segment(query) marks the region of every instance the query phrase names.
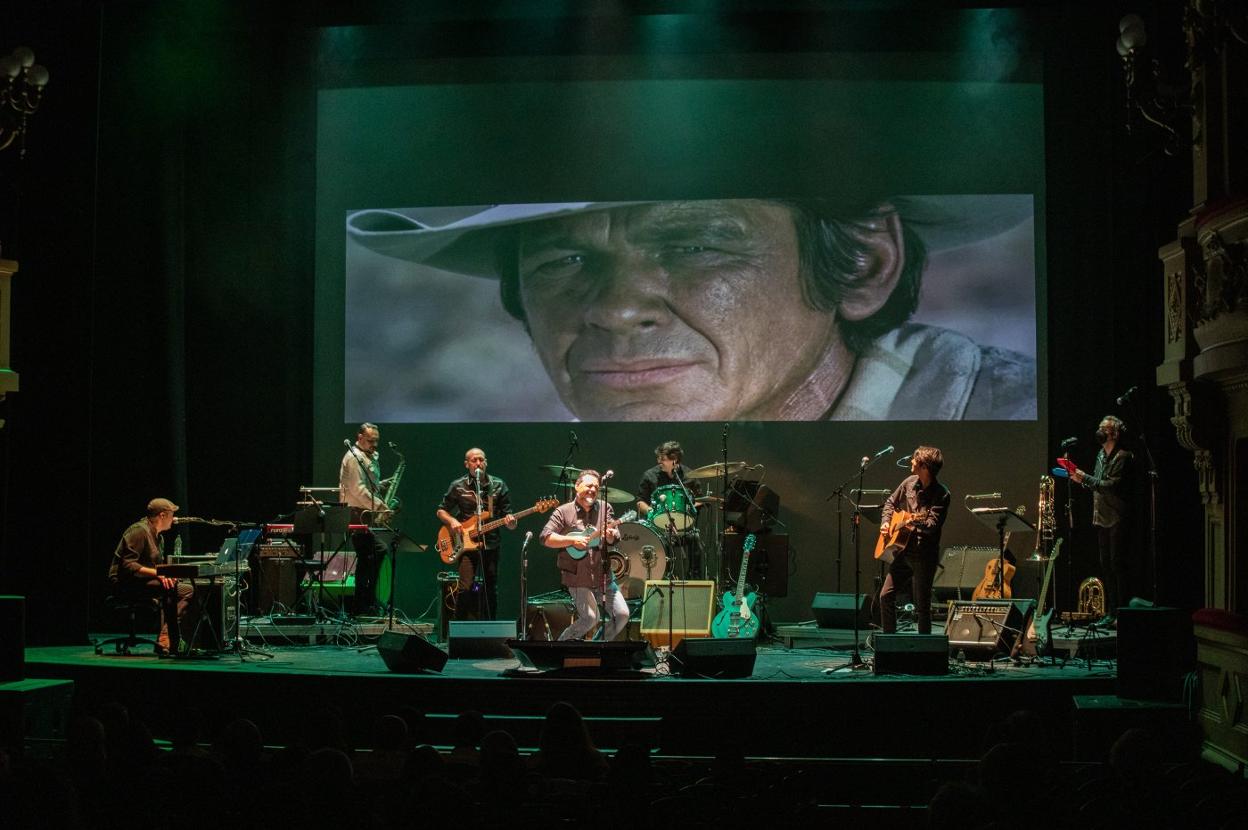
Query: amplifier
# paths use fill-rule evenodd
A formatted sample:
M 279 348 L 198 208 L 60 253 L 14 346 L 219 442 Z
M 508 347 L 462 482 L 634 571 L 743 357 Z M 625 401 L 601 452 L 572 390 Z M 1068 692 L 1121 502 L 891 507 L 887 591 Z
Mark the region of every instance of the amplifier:
M 302 547 L 294 543 L 276 542 L 278 543 L 269 543 L 257 544 L 255 548 L 258 558 L 262 559 L 277 558 L 288 558 L 297 559 L 302 557 Z
M 989 657 L 998 652 L 1010 653 L 1016 640 L 1025 630 L 1028 622 L 1035 610 L 1035 600 L 1003 600 L 951 601 L 948 605 L 946 628 L 950 651 L 962 651 L 982 657 Z

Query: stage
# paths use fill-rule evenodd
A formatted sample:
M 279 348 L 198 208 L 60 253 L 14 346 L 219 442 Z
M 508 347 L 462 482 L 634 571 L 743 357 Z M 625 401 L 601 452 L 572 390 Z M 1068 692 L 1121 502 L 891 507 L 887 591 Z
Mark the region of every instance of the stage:
M 448 659 L 440 671 L 404 674 L 389 671 L 368 630 L 340 632 L 339 644 L 303 644 L 252 635 L 248 653 L 221 653 L 209 659 L 175 660 L 157 658 L 143 645 L 131 656 L 95 652 L 93 645 L 27 648 L 26 677 L 73 680 L 76 711 L 89 712 L 114 699 L 142 712 L 156 737 L 168 737 L 176 720 L 193 710 L 211 731 L 239 716 L 256 721 L 270 745 L 295 744 L 327 729 L 342 729 L 352 745 L 367 746 L 371 723 L 380 715 L 413 709 L 425 713 L 431 744 L 450 745 L 454 715 L 476 709 L 515 735 L 521 746 L 535 746 L 543 713 L 555 701 L 570 700 L 589 720 L 594 740 L 605 749 L 636 742 L 666 754 L 705 754 L 728 740 L 755 757 L 811 757 L 974 758 L 982 751 L 986 730 L 1017 709 L 1035 709 L 1060 730 L 1056 744 L 1074 748 L 1076 696 L 1113 697 L 1115 664 L 1105 659 L 968 662 L 949 659 L 947 675 L 887 674 L 850 668 L 852 631 L 819 629 L 825 647 L 810 647 L 810 638 L 779 637 L 758 646 L 752 674 L 738 679 L 706 679 L 673 673 L 663 661 L 634 671 L 592 675 L 553 676 L 526 669 L 516 658 Z M 901 713 L 915 730 L 884 730 Z M 860 654 L 869 662 L 874 655 L 865 645 Z

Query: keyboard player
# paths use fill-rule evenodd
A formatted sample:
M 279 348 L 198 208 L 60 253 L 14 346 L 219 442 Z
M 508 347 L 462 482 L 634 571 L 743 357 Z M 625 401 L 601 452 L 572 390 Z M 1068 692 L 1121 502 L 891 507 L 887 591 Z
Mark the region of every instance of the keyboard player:
M 138 601 L 148 597 L 159 600 L 161 608 L 161 625 L 155 651 L 159 656 L 170 656 L 177 652 L 182 635 L 193 631 L 190 619 L 194 589 L 191 582 L 160 576 L 155 567 L 163 560 L 164 541 L 161 534 L 173 527 L 178 506 L 166 498 L 154 498 L 147 505 L 146 517 L 133 523 L 124 531 L 112 558 L 109 573 L 113 596 L 125 600 Z

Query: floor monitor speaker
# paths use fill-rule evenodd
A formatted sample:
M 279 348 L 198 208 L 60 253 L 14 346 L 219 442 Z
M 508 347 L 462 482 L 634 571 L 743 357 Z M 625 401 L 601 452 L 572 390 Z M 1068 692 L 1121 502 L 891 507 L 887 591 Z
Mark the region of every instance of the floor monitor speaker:
M 746 678 L 752 676 L 756 658 L 756 642 L 754 638 L 712 638 L 708 639 L 683 639 L 674 650 L 675 671 L 685 677 L 712 678 Z
M 858 596 L 855 604 L 855 593 L 816 593 L 810 608 L 819 628 L 853 629 L 854 625 L 854 609 L 856 604 L 858 608 L 858 628 L 865 630 L 868 624 L 868 597 L 865 593 Z
M 873 673 L 878 675 L 899 674 L 936 676 L 948 674 L 949 641 L 947 636 L 934 634 L 888 634 L 878 633 L 874 635 L 874 654 Z
M 447 655 L 434 645 L 418 635 L 386 630 L 380 635 L 377 646 L 380 655 L 390 671 L 400 673 L 441 672 L 447 661 Z

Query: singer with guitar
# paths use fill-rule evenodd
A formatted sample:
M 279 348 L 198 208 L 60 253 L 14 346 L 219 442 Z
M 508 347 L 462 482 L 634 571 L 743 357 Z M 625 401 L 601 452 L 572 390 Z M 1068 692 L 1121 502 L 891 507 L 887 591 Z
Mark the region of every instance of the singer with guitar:
M 483 449 L 474 447 L 465 452 L 464 463 L 467 473 L 451 482 L 437 511 L 437 517 L 454 535 L 462 533 L 462 523 L 473 517 L 503 517 L 506 528 L 515 529 L 518 520 L 511 513 L 510 494 L 506 483 L 499 477 L 487 473 L 488 463 Z M 458 559 L 458 590 L 454 619 L 495 619 L 497 611 L 497 588 L 501 535 L 496 528 L 485 535 L 484 545 L 472 550 L 466 550 Z M 475 580 L 479 575 L 483 581 L 480 587 Z
M 592 631 L 599 619 L 598 603 L 603 601 L 608 617 L 604 624 L 601 639 L 609 642 L 628 624 L 629 610 L 607 562 L 606 546 L 619 540 L 619 534 L 611 505 L 597 497 L 603 482 L 611 477 L 611 470 L 602 476 L 596 470 L 583 470 L 575 481 L 575 500 L 560 506 L 553 511 L 539 537 L 543 546 L 560 550 L 557 560 L 562 582 L 574 599 L 576 615 L 575 620 L 560 636 L 559 640 L 580 639 Z
M 919 446 L 910 458 L 912 475 L 903 480 L 883 504 L 880 524 L 882 545 L 890 539 L 905 536 L 904 544 L 896 550 L 880 593 L 881 627 L 884 633 L 896 633 L 896 591 L 910 585 L 916 611 L 918 634 L 931 634 L 931 602 L 932 584 L 939 557 L 939 541 L 951 498 L 949 489 L 937 480 L 943 464 L 943 455 L 937 447 Z M 893 516 L 898 513 L 898 527 L 894 527 Z M 903 519 L 899 514 L 909 514 Z

